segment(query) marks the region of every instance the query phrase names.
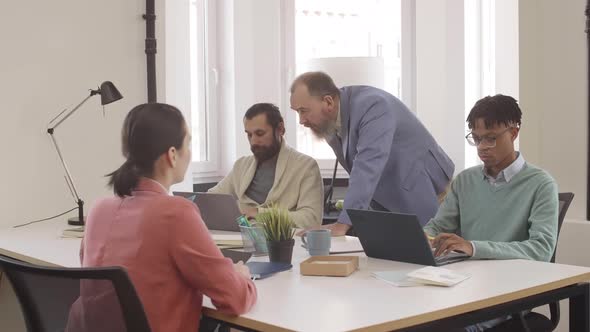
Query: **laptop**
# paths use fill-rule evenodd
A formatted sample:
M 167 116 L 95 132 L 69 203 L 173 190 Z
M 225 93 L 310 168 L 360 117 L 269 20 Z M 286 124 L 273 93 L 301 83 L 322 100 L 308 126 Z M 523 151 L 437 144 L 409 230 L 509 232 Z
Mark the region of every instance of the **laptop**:
M 452 252 L 444 256 L 434 257 L 433 251 L 416 216 L 415 215 L 398 213 L 367 210 L 346 209 L 355 231 L 365 252 L 368 257 L 398 261 L 423 265 L 439 266 L 467 259 L 469 255 L 459 252 Z
M 184 197 L 194 202 L 199 207 L 201 214 L 203 220 L 209 230 L 215 230 L 240 232 L 236 219 L 242 214 L 239 208 L 236 200 L 232 195 L 226 194 L 208 193 L 186 192 L 173 192 L 174 195 Z

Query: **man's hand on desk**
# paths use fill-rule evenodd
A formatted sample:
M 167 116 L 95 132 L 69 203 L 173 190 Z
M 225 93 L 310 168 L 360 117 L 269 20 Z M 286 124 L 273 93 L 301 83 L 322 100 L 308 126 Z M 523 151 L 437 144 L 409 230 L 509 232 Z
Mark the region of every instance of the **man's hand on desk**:
M 257 216 L 258 212 L 258 208 L 256 207 L 243 207 L 242 209 L 241 207 L 241 212 L 249 219 L 253 219 Z
M 434 255 L 436 257 L 448 254 L 452 251 L 458 251 L 473 256 L 473 248 L 471 242 L 470 242 L 455 234 L 449 233 L 441 233 L 434 238 L 431 243 L 432 247 L 436 249 Z
M 307 230 L 318 229 L 330 229 L 331 231 L 331 236 L 335 237 L 336 236 L 344 236 L 350 228 L 351 226 L 346 224 L 338 223 L 333 223 L 331 224 L 324 225 L 317 227 L 310 228 L 303 230 L 302 230 L 296 233 L 297 236 L 302 236 Z

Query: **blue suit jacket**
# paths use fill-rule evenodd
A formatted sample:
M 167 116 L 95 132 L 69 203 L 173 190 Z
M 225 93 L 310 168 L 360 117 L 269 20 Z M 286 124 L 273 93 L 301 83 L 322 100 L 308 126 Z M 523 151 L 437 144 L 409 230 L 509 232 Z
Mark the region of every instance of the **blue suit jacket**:
M 341 141 L 334 137 L 328 140 L 340 163 L 350 174 L 349 187 L 344 200 L 344 208 L 368 209 L 372 199 L 390 211 L 417 215 L 422 225 L 426 224 L 435 214 L 438 208 L 437 195 L 443 191 L 452 178 L 454 170 L 454 164 L 415 115 L 398 99 L 385 91 L 370 86 L 348 86 L 340 89 Z M 339 218 L 340 223 L 350 224 L 350 219 L 344 211 Z

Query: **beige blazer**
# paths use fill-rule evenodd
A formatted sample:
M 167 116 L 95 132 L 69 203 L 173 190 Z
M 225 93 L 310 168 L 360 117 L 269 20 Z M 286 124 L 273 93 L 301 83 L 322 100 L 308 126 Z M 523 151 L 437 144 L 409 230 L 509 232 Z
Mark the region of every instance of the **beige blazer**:
M 288 146 L 283 138 L 277 161 L 274 182 L 265 202 L 260 205 L 245 195 L 246 191 L 254 177 L 257 166 L 256 158 L 252 155 L 240 158 L 235 163 L 230 173 L 208 192 L 230 194 L 236 197 L 241 207 L 258 207 L 261 213 L 266 207 L 273 203 L 289 210 L 297 227 L 304 228 L 321 225 L 323 213 L 323 184 L 319 168 L 315 159 L 303 154 Z

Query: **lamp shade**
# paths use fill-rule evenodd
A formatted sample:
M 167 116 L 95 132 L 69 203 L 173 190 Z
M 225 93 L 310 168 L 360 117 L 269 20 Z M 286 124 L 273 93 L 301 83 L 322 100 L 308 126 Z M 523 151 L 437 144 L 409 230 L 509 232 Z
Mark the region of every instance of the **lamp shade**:
M 121 94 L 114 85 L 111 81 L 104 81 L 100 86 L 99 92 L 101 96 L 101 104 L 104 105 L 111 103 L 120 99 L 122 99 L 122 95 Z

